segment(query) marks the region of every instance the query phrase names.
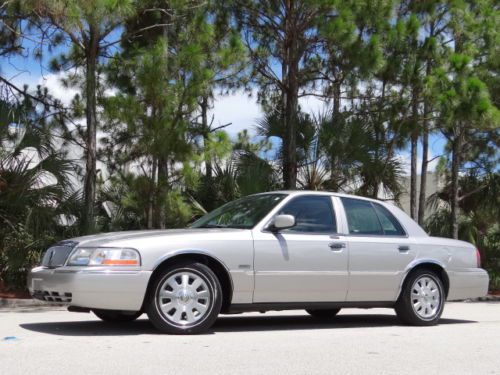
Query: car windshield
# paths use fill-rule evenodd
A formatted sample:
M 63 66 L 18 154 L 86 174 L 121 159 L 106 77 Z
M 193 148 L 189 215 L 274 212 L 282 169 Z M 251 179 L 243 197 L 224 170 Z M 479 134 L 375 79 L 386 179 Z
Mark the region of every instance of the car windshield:
M 251 229 L 273 208 L 286 197 L 286 194 L 273 193 L 271 194 L 263 194 L 248 196 L 228 203 L 220 207 L 197 220 L 191 226 L 191 228 L 232 228 Z

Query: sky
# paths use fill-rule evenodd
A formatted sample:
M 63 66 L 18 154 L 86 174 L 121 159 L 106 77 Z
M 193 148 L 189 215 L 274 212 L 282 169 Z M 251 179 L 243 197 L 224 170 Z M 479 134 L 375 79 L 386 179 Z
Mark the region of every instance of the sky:
M 64 103 L 69 104 L 71 100 L 78 91 L 72 88 L 65 88 L 61 83 L 61 78 L 68 72 L 54 73 L 50 72 L 48 66 L 51 56 L 46 53 L 44 59 L 40 62 L 31 57 L 32 46 L 27 41 L 26 46 L 26 56 L 16 56 L 1 60 L 0 70 L 3 75 L 21 88 L 25 84 L 34 90 L 38 84 L 47 87 L 50 93 Z M 216 95 L 213 107 L 210 114 L 210 119 L 213 114 L 214 126 L 232 123 L 225 129 L 233 139 L 242 130 L 247 129 L 250 134 L 255 134 L 255 126 L 263 114 L 256 100 L 256 91 L 250 94 L 241 90 L 231 94 L 223 95 Z M 429 160 L 435 158 L 429 165 L 429 171 L 434 170 L 438 162 L 437 156 L 441 155 L 445 144 L 443 137 L 439 135 L 431 135 L 430 144 Z M 301 110 L 314 115 L 321 112 L 325 109 L 324 103 L 315 97 L 302 97 L 300 101 Z M 399 156 L 403 163 L 405 173 L 409 175 L 410 167 L 410 153 L 407 149 L 399 152 Z M 63 52 L 67 47 L 63 46 L 58 48 L 55 53 Z M 420 170 L 421 159 L 419 156 L 418 164 Z M 421 155 L 420 144 L 418 154 Z

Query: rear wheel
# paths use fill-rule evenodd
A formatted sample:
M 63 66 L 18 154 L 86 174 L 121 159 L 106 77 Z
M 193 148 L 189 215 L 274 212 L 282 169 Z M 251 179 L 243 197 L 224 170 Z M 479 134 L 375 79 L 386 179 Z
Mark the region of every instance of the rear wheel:
M 399 298 L 396 304 L 395 308 L 398 318 L 403 322 L 410 325 L 423 326 L 429 326 L 437 324 L 443 311 L 445 300 L 445 294 L 442 282 L 438 276 L 432 271 L 421 269 L 410 274 L 405 282 Z
M 306 312 L 312 316 L 316 318 L 323 319 L 327 319 L 332 318 L 336 316 L 340 310 L 340 308 L 335 308 L 337 309 L 306 309 Z
M 120 323 L 129 322 L 136 320 L 142 313 L 141 311 L 137 312 L 131 312 L 129 313 L 120 311 L 112 310 L 93 310 L 93 312 L 97 317 L 106 322 Z
M 162 332 L 174 334 L 192 334 L 204 332 L 210 328 L 217 318 L 222 306 L 222 298 L 220 282 L 211 269 L 204 264 L 191 261 L 187 261 L 171 265 L 163 270 L 153 282 L 149 294 L 146 311 L 150 320 L 154 326 Z

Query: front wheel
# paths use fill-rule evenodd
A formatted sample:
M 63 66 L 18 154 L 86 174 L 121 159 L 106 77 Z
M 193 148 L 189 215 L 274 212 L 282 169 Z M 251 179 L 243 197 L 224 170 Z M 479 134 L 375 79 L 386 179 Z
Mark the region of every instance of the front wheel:
M 312 316 L 313 317 L 320 319 L 328 319 L 332 318 L 336 316 L 340 310 L 340 308 L 336 308 L 334 309 L 306 309 L 306 312 Z
M 93 310 L 93 312 L 97 317 L 106 322 L 117 323 L 122 323 L 131 322 L 135 320 L 142 315 L 142 311 L 134 312 L 128 312 L 130 313 L 120 311 L 110 310 Z
M 399 319 L 406 324 L 420 326 L 429 326 L 437 324 L 443 311 L 445 300 L 445 294 L 442 282 L 438 276 L 432 271 L 421 269 L 412 273 L 405 282 L 399 298 L 395 307 L 396 313 Z
M 154 280 L 149 295 L 146 310 L 148 316 L 153 325 L 162 332 L 173 334 L 189 334 L 202 333 L 211 327 L 217 318 L 222 306 L 222 298 L 220 282 L 211 269 L 202 263 L 189 261 L 171 265 L 162 271 Z

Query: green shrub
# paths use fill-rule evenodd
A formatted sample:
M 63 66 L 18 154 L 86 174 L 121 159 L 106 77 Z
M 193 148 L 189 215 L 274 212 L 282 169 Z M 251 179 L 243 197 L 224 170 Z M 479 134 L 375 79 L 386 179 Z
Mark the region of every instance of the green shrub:
M 45 237 L 41 239 L 35 240 L 31 234 L 25 230 L 24 225 L 18 224 L 16 228 L 4 235 L 0 248 L 0 277 L 6 287 L 10 290 L 26 290 L 26 279 L 28 271 L 39 262 L 46 245 L 51 239 Z

